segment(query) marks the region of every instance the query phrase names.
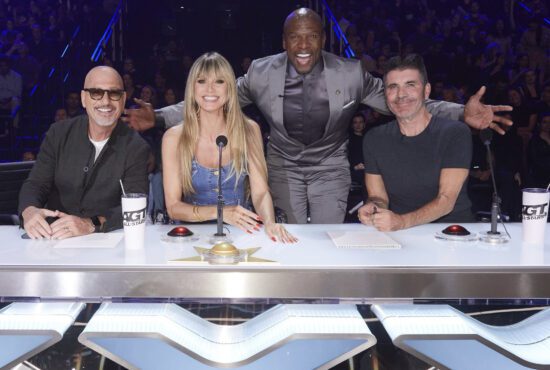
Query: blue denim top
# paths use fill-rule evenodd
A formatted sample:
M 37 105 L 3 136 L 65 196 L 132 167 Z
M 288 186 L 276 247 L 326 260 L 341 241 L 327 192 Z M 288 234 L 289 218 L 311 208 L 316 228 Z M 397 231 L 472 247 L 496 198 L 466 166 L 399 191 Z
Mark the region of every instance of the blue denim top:
M 195 205 L 216 205 L 218 193 L 218 169 L 208 168 L 201 165 L 193 158 L 192 165 L 192 182 L 195 193 L 185 197 L 185 202 Z M 240 205 L 248 209 L 248 204 L 245 192 L 245 181 L 247 174 L 242 174 L 238 180 L 235 175 L 228 178 L 231 168 L 231 162 L 227 165 L 222 167 L 222 194 L 224 199 L 225 205 Z

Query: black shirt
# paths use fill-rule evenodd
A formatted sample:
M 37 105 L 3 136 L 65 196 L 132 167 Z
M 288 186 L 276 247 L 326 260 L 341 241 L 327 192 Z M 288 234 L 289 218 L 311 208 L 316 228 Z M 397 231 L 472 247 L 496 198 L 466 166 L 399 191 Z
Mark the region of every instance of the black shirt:
M 417 210 L 437 197 L 439 190 L 440 173 L 443 168 L 460 168 L 469 169 L 472 155 L 472 143 L 470 131 L 467 126 L 462 123 L 432 116 L 431 121 L 423 132 L 415 136 L 406 136 L 402 134 L 396 121 L 370 129 L 365 136 L 363 150 L 365 161 L 365 173 L 381 175 L 389 198 L 389 209 L 398 214 L 404 214 Z M 466 191 L 466 185 L 463 184 L 453 210 L 447 215 L 436 221 L 441 222 L 463 222 L 462 216 L 466 215 L 470 216 L 471 204 Z

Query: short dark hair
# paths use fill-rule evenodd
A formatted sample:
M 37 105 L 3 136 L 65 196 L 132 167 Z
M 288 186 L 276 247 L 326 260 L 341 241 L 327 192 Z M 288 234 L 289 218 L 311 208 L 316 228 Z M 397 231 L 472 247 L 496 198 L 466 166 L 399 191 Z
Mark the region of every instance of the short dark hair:
M 352 117 L 352 122 L 354 118 L 359 117 L 363 119 L 365 122 L 366 120 L 365 115 L 360 111 L 356 112 Z
M 428 82 L 428 77 L 425 65 L 422 56 L 415 54 L 409 54 L 404 57 L 399 56 L 395 56 L 391 58 L 387 61 L 386 66 L 384 73 L 384 80 L 389 72 L 396 70 L 414 69 L 419 71 L 423 83 L 425 86 Z

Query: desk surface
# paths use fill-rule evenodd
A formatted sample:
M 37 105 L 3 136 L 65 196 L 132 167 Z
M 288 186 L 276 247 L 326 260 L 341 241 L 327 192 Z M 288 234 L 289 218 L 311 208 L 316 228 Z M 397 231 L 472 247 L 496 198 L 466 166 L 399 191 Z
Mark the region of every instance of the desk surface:
M 301 240 L 297 244 L 285 245 L 271 242 L 262 232 L 252 236 L 230 227 L 234 244 L 240 248 L 263 247 L 255 256 L 277 261 L 277 264 L 256 265 L 204 266 L 169 263 L 172 259 L 195 256 L 194 246 L 208 246 L 207 239 L 215 229 L 215 225 L 190 226 L 201 237 L 200 241 L 181 244 L 161 242 L 161 237 L 173 226 L 147 225 L 146 244 L 144 251 L 125 251 L 123 239 L 115 248 L 56 249 L 53 241 L 22 240 L 20 230 L 15 227 L 0 226 L 0 297 L 30 297 L 97 300 L 119 297 L 140 298 L 169 297 L 192 298 L 214 298 L 349 299 L 470 298 L 550 298 L 550 235 L 543 246 L 524 245 L 521 241 L 521 224 L 507 224 L 512 240 L 507 244 L 495 246 L 480 242 L 459 243 L 436 240 L 433 234 L 447 225 L 431 224 L 388 234 L 402 245 L 402 249 L 337 249 L 327 235 L 326 231 L 349 230 L 365 230 L 365 226 L 358 224 L 337 225 L 289 225 L 288 229 Z M 489 229 L 489 224 L 470 224 L 465 226 L 473 233 Z

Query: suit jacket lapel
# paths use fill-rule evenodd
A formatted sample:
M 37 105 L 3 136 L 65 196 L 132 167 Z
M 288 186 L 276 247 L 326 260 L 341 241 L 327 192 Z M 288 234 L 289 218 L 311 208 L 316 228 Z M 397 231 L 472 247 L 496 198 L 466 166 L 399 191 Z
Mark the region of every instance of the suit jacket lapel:
M 286 70 L 287 60 L 286 52 L 284 52 L 275 57 L 271 68 L 269 69 L 268 84 L 267 88 L 269 89 L 271 97 L 272 124 L 277 125 L 281 131 L 286 133 L 286 129 L 284 127 L 283 104 L 284 86 Z
M 338 122 L 344 103 L 344 80 L 346 76 L 339 72 L 340 67 L 337 62 L 337 59 L 331 54 L 323 51 L 322 55 L 324 63 L 324 71 L 329 102 L 329 107 L 330 115 L 325 130 L 325 137 L 333 125 Z

